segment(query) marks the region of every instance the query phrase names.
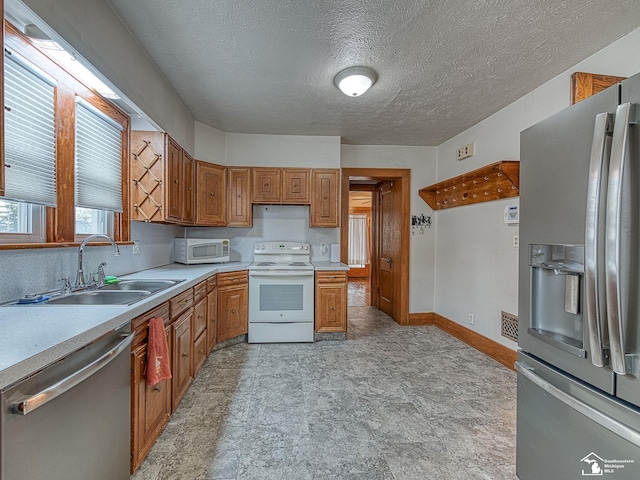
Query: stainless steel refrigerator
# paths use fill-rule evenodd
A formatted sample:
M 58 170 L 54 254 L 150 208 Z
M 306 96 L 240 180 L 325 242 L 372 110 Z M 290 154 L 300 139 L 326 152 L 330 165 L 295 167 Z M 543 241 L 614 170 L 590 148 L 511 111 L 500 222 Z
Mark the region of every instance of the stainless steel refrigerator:
M 519 325 L 517 427 L 517 475 L 522 480 L 555 480 L 600 477 L 621 480 L 640 480 L 640 74 L 553 115 L 521 133 L 520 196 Z

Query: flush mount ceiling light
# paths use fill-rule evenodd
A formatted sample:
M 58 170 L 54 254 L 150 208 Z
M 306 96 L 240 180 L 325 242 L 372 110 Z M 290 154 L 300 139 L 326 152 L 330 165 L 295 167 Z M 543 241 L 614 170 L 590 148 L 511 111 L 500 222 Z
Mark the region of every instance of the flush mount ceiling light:
M 335 85 L 346 95 L 352 97 L 359 96 L 366 92 L 375 82 L 377 78 L 376 74 L 371 68 L 360 66 L 356 66 L 345 69 L 337 74 L 334 80 Z

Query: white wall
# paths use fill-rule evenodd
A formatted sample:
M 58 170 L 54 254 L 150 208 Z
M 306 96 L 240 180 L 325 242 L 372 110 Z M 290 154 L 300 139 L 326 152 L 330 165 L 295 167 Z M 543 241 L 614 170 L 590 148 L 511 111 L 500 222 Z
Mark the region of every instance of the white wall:
M 226 153 L 226 134 L 222 131 L 196 121 L 194 128 L 194 158 L 198 160 L 224 165 L 226 161 L 225 157 Z
M 441 211 L 436 214 L 436 264 L 435 311 L 444 316 L 512 348 L 516 348 L 516 344 L 500 335 L 500 309 L 517 314 L 517 284 L 518 280 L 517 249 L 512 247 L 513 236 L 519 228 L 505 225 L 503 221 L 503 207 L 518 202 L 509 199 Z M 481 122 L 438 147 L 437 177 L 440 181 L 500 160 L 519 159 L 519 132 L 570 105 L 570 74 L 577 71 L 625 76 L 630 76 L 640 71 L 640 28 L 629 34 Z M 470 142 L 475 142 L 476 156 L 462 161 L 455 160 L 455 149 Z M 468 325 L 469 312 L 475 313 L 475 325 Z
M 340 168 L 340 136 L 269 135 L 228 133 L 225 135 L 226 145 L 226 165 L 247 166 L 307 167 L 312 168 Z
M 436 170 L 437 149 L 433 147 L 387 146 L 363 146 L 343 145 L 341 151 L 341 168 L 407 168 L 411 170 L 411 214 L 433 216 L 430 208 L 418 194 L 419 189 L 435 182 Z M 435 258 L 435 250 L 436 226 L 425 230 L 424 234 L 417 233 L 411 236 L 409 312 L 434 312 Z
M 167 132 L 184 148 L 190 153 L 194 153 L 194 119 L 174 91 L 165 81 L 155 66 L 133 38 L 109 5 L 103 0 L 23 0 L 24 4 L 29 8 L 130 99 L 163 130 Z

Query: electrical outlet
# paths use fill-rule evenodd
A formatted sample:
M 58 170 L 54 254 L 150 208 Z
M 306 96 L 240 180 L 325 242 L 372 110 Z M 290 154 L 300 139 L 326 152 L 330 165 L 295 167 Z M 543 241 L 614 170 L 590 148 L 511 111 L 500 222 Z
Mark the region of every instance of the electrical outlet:
M 474 143 L 470 143 L 460 148 L 456 151 L 456 158 L 457 160 L 461 160 L 470 157 L 474 155 Z
M 139 255 L 140 253 L 140 241 L 134 240 L 133 245 L 133 255 Z
M 519 234 L 518 236 L 517 234 L 513 236 L 513 246 L 514 248 L 518 248 L 519 246 Z
M 475 316 L 473 313 L 469 313 L 468 318 L 468 322 L 471 326 L 472 325 L 474 324 Z

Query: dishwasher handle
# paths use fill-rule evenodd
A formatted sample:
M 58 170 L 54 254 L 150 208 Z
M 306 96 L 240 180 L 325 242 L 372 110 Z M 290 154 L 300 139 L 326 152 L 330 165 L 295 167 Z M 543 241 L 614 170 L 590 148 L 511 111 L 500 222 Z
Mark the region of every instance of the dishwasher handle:
M 12 403 L 11 409 L 13 414 L 22 415 L 26 415 L 66 392 L 91 376 L 107 365 L 130 346 L 134 338 L 134 333 L 124 336 L 124 339 L 113 348 L 95 360 L 69 376 L 33 395 L 19 402 Z

